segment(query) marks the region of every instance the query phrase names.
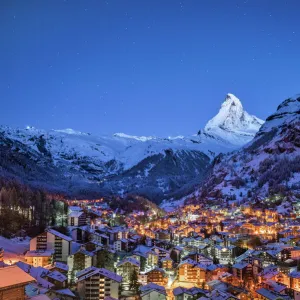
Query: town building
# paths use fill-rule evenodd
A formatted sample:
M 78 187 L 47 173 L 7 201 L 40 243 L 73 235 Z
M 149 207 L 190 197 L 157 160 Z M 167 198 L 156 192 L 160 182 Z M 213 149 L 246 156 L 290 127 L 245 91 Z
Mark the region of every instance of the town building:
M 18 267 L 19 266 L 13 265 L 15 266 L 11 266 L 0 268 L 0 300 L 21 300 L 25 299 L 25 287 L 27 284 L 35 282 L 35 279 L 31 276 Z
M 34 251 L 27 251 L 25 255 L 25 262 L 35 267 L 43 267 L 52 263 L 54 251 L 48 250 L 36 250 Z
M 57 261 L 67 262 L 67 259 L 71 252 L 71 250 L 72 238 L 61 233 L 53 229 L 47 229 L 46 231 L 38 235 L 30 241 L 30 251 L 54 251 L 54 259 Z
M 103 300 L 108 297 L 112 297 L 119 300 L 119 293 L 120 285 L 122 281 L 122 277 L 106 269 L 102 268 L 91 267 L 81 271 L 77 273 L 77 289 L 81 299 L 90 300 Z

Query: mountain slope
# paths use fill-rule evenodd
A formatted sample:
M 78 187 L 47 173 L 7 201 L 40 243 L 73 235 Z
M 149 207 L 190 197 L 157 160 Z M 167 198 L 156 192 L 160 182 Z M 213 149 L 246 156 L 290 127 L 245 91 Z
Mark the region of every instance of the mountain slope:
M 213 167 L 210 171 L 210 175 L 206 178 L 201 188 L 194 194 L 197 198 L 243 200 L 259 197 L 265 197 L 269 195 L 280 193 L 298 193 L 300 190 L 300 94 L 282 102 L 278 107 L 276 112 L 267 118 L 266 122 L 262 126 L 253 140 L 238 151 L 232 153 L 221 155 L 215 159 Z
M 33 185 L 39 185 L 76 196 L 85 195 L 138 193 L 158 200 L 173 197 L 187 193 L 193 185 L 202 180 L 212 159 L 221 152 L 228 152 L 238 148 L 251 140 L 262 123 L 259 119 L 245 112 L 239 100 L 233 94 L 228 94 L 217 116 L 209 121 L 205 129 L 192 136 L 182 136 L 165 138 L 141 136 L 141 137 L 118 133 L 112 136 L 97 136 L 72 130 L 72 129 L 46 131 L 28 127 L 24 129 L 15 129 L 7 127 L 0 127 L 0 171 L 5 176 L 11 176 Z M 6 163 L 7 159 L 11 163 Z
M 228 141 L 237 146 L 241 146 L 250 141 L 254 137 L 256 133 L 260 128 L 264 121 L 258 118 L 247 113 L 243 108 L 242 104 L 238 98 L 231 94 L 228 94 L 217 115 L 208 122 L 204 129 L 206 133 L 222 138 Z

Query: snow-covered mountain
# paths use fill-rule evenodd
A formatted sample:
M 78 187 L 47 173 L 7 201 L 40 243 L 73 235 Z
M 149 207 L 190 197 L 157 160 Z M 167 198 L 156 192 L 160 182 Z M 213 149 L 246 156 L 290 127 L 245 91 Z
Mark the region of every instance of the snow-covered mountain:
M 117 133 L 111 136 L 98 136 L 69 129 L 47 131 L 28 127 L 24 129 L 17 129 L 6 127 L 0 127 L 0 172 L 6 176 L 12 176 L 31 184 L 44 186 L 75 195 L 99 193 L 108 194 L 135 192 L 149 196 L 153 199 L 161 199 L 171 197 L 179 193 L 184 193 L 203 177 L 211 161 L 217 154 L 231 151 L 237 149 L 251 140 L 263 122 L 259 119 L 245 112 L 240 101 L 233 94 L 228 94 L 218 114 L 208 122 L 204 129 L 194 135 L 163 138 L 148 136 L 133 136 L 122 133 Z
M 300 95 L 297 95 L 282 102 L 278 107 L 276 112 L 267 118 L 265 122 L 257 133 L 254 139 L 239 150 L 232 153 L 219 155 L 215 160 L 207 178 L 202 183 L 201 188 L 191 195 L 192 198 L 221 199 L 245 200 L 260 197 L 262 198 L 280 193 L 291 193 L 300 195 Z
M 242 104 L 239 99 L 232 94 L 228 94 L 219 111 L 218 114 L 207 123 L 204 129 L 206 133 L 223 139 L 229 142 L 234 145 L 241 146 L 245 144 L 251 140 L 264 122 L 264 121 L 260 119 L 255 116 L 248 114 L 243 108 Z

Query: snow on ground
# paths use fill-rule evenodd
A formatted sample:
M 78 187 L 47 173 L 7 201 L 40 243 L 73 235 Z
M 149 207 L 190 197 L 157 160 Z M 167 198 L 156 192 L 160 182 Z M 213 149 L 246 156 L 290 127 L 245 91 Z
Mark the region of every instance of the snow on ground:
M 294 184 L 296 185 L 296 184 L 300 185 L 300 174 L 298 171 L 296 174 L 295 172 L 290 180 L 289 179 L 288 185 L 291 186 Z
M 184 205 L 185 198 L 178 200 L 174 200 L 164 201 L 160 204 L 160 208 L 167 212 L 171 212 L 174 211 L 180 207 Z
M 60 130 L 53 130 L 47 131 L 29 127 L 25 129 L 15 129 L 1 126 L 1 128 L 10 138 L 26 144 L 31 150 L 40 152 L 38 145 L 42 143 L 56 165 L 75 162 L 82 157 L 85 160 L 89 158 L 88 162 L 93 162 L 95 166 L 102 166 L 104 163 L 115 160 L 120 164 L 119 167 L 125 170 L 129 169 L 150 155 L 161 154 L 165 154 L 165 149 L 171 149 L 174 151 L 190 150 L 201 151 L 210 156 L 214 153 L 229 152 L 236 149 L 250 141 L 263 122 L 257 118 L 245 112 L 239 100 L 229 93 L 217 116 L 209 121 L 204 130 L 201 130 L 199 134 L 195 135 L 168 137 L 140 136 L 117 133 L 113 135 L 105 135 L 99 136 L 81 132 L 69 128 Z
M 29 250 L 30 239 L 28 237 L 24 239 L 17 238 L 11 239 L 7 239 L 1 236 L 0 237 L 0 247 L 4 248 L 4 262 L 7 264 L 11 264 L 15 262 L 20 260 L 23 261 L 25 260 L 24 257 L 25 252 Z

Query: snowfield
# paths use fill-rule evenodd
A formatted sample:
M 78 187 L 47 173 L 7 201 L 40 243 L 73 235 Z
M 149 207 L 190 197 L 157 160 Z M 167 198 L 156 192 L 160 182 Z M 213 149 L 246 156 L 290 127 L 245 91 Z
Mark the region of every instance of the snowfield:
M 29 246 L 30 240 L 29 238 L 22 239 L 18 238 L 11 239 L 7 239 L 1 236 L 0 237 L 0 248 L 4 248 L 4 262 L 7 264 L 11 264 L 17 261 L 25 261 L 24 254 L 29 250 Z
M 204 129 L 189 136 L 162 137 L 129 135 L 124 133 L 119 133 L 99 136 L 70 129 L 54 130 L 47 131 L 29 127 L 18 129 L 7 127 L 0 127 L 0 169 L 5 166 L 2 171 L 6 176 L 15 176 L 21 181 L 58 192 L 69 193 L 73 197 L 84 197 L 102 192 L 102 196 L 116 194 L 122 190 L 122 194 L 133 193 L 146 195 L 150 200 L 159 200 L 183 196 L 193 186 L 201 181 L 211 161 L 220 153 L 226 153 L 236 150 L 251 141 L 263 122 L 245 111 L 239 99 L 232 94 L 228 94 L 218 114 L 208 122 Z M 6 165 L 7 157 L 15 164 Z

